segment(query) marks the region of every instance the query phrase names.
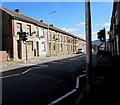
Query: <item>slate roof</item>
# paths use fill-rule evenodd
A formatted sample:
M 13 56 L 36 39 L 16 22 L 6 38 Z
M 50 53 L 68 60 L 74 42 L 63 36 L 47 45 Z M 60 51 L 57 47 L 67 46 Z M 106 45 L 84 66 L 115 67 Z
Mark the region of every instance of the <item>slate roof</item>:
M 0 9 L 1 9 L 13 17 L 14 19 L 23 21 L 31 23 L 45 28 L 47 29 L 48 28 L 48 24 L 42 22 L 34 19 L 23 14 L 19 13 L 18 13 L 15 11 L 2 7 L 0 7 Z M 49 29 L 51 30 L 55 30 L 54 31 L 62 33 L 76 38 L 81 40 L 85 41 L 85 40 L 81 38 L 70 33 L 64 31 L 53 26 L 49 25 Z

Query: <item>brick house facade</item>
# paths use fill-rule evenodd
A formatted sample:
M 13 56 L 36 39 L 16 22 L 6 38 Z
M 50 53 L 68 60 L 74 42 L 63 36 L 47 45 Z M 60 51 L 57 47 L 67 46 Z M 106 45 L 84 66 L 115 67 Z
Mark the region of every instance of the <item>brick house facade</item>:
M 70 54 L 75 53 L 78 48 L 83 48 L 85 51 L 86 47 L 85 48 L 86 44 L 85 40 L 84 40 L 79 37 L 72 34 L 66 32 L 53 26 L 49 25 L 49 33 L 48 30 L 48 24 L 44 23 L 42 22 L 44 21 L 38 21 L 29 17 L 25 15 L 21 14 L 19 9 L 17 9 L 14 11 L 10 10 L 6 8 L 0 7 L 0 9 L 2 12 L 2 50 L 7 52 L 9 57 L 12 58 L 14 58 L 14 60 L 25 59 L 26 55 L 26 50 L 25 45 L 22 40 L 21 42 L 19 39 L 19 35 L 17 33 L 21 31 L 26 32 L 28 33 L 27 42 L 26 40 L 27 48 L 27 52 L 28 58 L 44 57 L 49 56 L 66 54 Z

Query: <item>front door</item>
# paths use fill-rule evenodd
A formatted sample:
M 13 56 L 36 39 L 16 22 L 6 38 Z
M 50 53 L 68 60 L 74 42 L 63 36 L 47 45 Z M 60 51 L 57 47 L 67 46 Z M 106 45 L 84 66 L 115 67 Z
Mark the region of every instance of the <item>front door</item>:
M 37 57 L 39 57 L 39 42 L 36 42 L 36 47 L 37 49 L 36 54 L 37 52 Z
M 17 44 L 18 48 L 17 46 L 18 50 L 17 48 L 18 54 L 18 58 L 21 59 L 22 59 L 22 48 L 21 43 L 22 45 L 21 41 L 17 40 Z

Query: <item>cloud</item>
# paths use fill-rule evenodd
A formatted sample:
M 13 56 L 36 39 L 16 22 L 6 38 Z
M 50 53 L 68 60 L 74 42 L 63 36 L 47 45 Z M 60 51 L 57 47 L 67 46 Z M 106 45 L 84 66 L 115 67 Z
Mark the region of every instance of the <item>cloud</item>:
M 95 26 L 99 26 L 101 24 L 95 24 Z
M 92 32 L 92 41 L 95 40 L 99 39 L 97 37 L 97 32 Z
M 95 40 L 99 39 L 97 37 L 97 32 L 93 32 L 91 33 L 92 39 L 92 41 Z M 86 35 L 84 34 L 79 34 L 76 36 L 78 36 L 86 40 Z
M 86 38 L 85 34 L 80 34 L 76 35 L 83 39 L 86 40 L 85 36 Z
M 97 32 L 92 32 L 92 35 L 97 35 Z
M 63 30 L 67 32 L 79 31 L 78 30 L 80 29 L 74 28 L 60 28 Z
M 110 23 L 106 23 L 104 24 L 102 25 L 104 26 L 110 26 Z
M 84 23 L 86 22 L 80 22 L 80 23 L 76 25 L 78 27 L 86 24 Z

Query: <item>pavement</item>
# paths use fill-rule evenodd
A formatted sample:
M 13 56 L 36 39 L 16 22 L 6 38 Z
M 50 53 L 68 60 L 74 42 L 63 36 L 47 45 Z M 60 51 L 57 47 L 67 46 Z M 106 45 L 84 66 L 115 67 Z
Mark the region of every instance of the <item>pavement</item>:
M 27 61 L 23 60 L 12 61 L 8 61 L 0 63 L 0 72 L 2 72 L 10 70 L 19 68 L 23 67 L 28 66 L 39 64 L 42 64 L 47 62 L 51 62 L 51 61 L 63 59 L 73 57 L 80 55 L 81 54 L 75 55 L 77 54 L 70 54 L 66 55 L 62 55 L 56 56 L 44 57 L 36 58 L 32 58 Z
M 120 67 L 120 63 L 119 61 L 115 61 L 109 53 L 108 53 L 104 55 L 103 56 L 102 58 L 98 63 L 97 59 L 97 55 L 95 54 L 93 54 L 92 61 L 93 61 L 92 64 L 92 79 L 90 89 L 90 93 L 88 93 L 86 87 L 83 91 L 77 98 L 77 99 L 74 105 L 118 105 L 120 104 L 119 97 L 120 93 L 119 89 L 120 91 L 119 85 L 120 81 L 119 83 L 120 77 L 119 73 Z

